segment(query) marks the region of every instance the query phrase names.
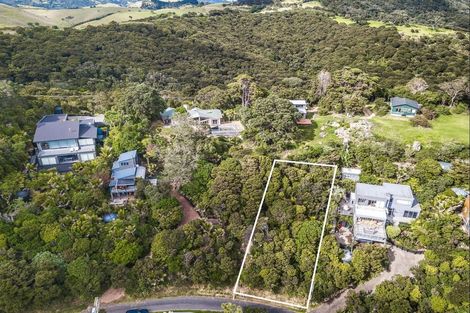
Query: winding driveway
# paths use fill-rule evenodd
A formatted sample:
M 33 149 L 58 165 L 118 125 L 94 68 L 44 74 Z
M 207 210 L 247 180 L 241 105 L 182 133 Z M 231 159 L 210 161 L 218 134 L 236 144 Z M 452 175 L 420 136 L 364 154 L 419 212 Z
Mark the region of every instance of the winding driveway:
M 106 310 L 107 313 L 124 313 L 128 310 L 136 308 L 141 309 L 147 309 L 150 311 L 177 311 L 186 310 L 191 311 L 195 310 L 214 311 L 221 311 L 221 304 L 229 302 L 242 306 L 252 306 L 264 308 L 273 313 L 292 313 L 292 311 L 262 304 L 225 298 L 213 297 L 191 296 L 183 296 L 181 297 L 172 297 L 156 299 L 152 299 L 139 302 L 129 303 L 111 304 L 103 305 L 102 308 Z

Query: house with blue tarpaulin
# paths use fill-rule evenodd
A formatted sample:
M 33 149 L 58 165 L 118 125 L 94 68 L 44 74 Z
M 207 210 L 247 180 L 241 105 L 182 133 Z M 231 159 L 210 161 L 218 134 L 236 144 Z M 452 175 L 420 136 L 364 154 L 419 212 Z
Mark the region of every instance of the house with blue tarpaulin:
M 123 153 L 119 156 L 118 160 L 113 163 L 111 179 L 109 186 L 112 203 L 118 204 L 126 202 L 134 197 L 136 190 L 136 183 L 138 179 L 145 179 L 146 172 L 146 168 L 138 164 L 139 159 L 136 150 Z

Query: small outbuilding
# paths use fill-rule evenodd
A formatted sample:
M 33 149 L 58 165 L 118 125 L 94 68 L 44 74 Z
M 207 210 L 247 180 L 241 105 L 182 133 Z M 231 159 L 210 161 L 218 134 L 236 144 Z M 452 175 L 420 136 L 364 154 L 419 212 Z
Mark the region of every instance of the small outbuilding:
M 390 99 L 390 103 L 391 111 L 390 110 L 391 115 L 398 116 L 412 117 L 416 116 L 416 115 L 420 108 L 420 104 L 417 102 L 413 100 L 406 98 L 397 97 L 393 97 Z

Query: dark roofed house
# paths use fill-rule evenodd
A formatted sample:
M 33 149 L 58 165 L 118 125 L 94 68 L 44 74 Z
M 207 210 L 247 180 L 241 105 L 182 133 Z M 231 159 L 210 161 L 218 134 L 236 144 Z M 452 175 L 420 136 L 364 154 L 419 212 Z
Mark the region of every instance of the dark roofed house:
M 36 147 L 36 156 L 37 162 L 40 168 L 50 168 L 55 167 L 60 172 L 64 172 L 69 171 L 74 163 L 78 162 L 91 160 L 96 157 L 96 140 L 98 136 L 98 129 L 93 118 L 83 118 L 79 116 L 69 116 L 66 114 L 45 115 L 37 124 L 33 142 Z
M 390 99 L 390 103 L 391 111 L 390 110 L 391 115 L 399 116 L 412 117 L 416 115 L 420 108 L 420 107 L 419 103 L 413 100 L 405 98 L 397 97 L 393 97 Z
M 135 195 L 137 179 L 145 179 L 146 172 L 146 168 L 138 164 L 137 150 L 134 150 L 123 153 L 119 156 L 118 160 L 113 163 L 112 170 L 111 180 L 109 184 L 112 204 L 122 204 L 128 201 Z

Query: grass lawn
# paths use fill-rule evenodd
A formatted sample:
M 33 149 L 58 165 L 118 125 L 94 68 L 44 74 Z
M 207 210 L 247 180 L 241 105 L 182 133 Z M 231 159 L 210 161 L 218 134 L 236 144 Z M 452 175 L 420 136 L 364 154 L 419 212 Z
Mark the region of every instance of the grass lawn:
M 455 35 L 456 32 L 454 30 L 442 28 L 434 28 L 423 25 L 417 24 L 412 24 L 408 26 L 401 25 L 395 26 L 389 23 L 385 23 L 380 21 L 373 20 L 369 20 L 367 24 L 371 27 L 396 27 L 397 30 L 401 35 L 413 38 L 417 38 L 423 36 L 447 35 Z M 413 29 L 416 32 L 412 32 Z
M 432 128 L 412 127 L 410 122 L 407 118 L 387 116 L 381 117 L 377 117 L 371 118 L 374 124 L 373 133 L 379 136 L 386 138 L 400 141 L 409 144 L 416 140 L 426 144 L 436 142 L 443 143 L 453 141 L 469 145 L 469 135 L 470 127 L 469 115 L 463 114 L 457 115 L 442 116 L 431 122 Z
M 335 16 L 333 19 L 339 23 L 342 23 L 347 25 L 354 24 L 356 23 L 351 19 L 340 16 Z
M 326 127 L 326 124 L 330 122 L 335 120 L 339 122 L 342 119 L 331 115 L 322 116 L 316 115 L 312 118 L 310 114 L 306 117 L 312 119 L 312 125 L 304 126 L 299 126 L 300 136 L 298 140 L 300 144 L 320 144 L 333 141 L 341 141 L 334 133 L 334 128 L 330 127 Z M 319 134 L 323 132 L 325 135 L 322 139 Z M 325 129 L 322 131 L 321 129 L 325 125 Z

